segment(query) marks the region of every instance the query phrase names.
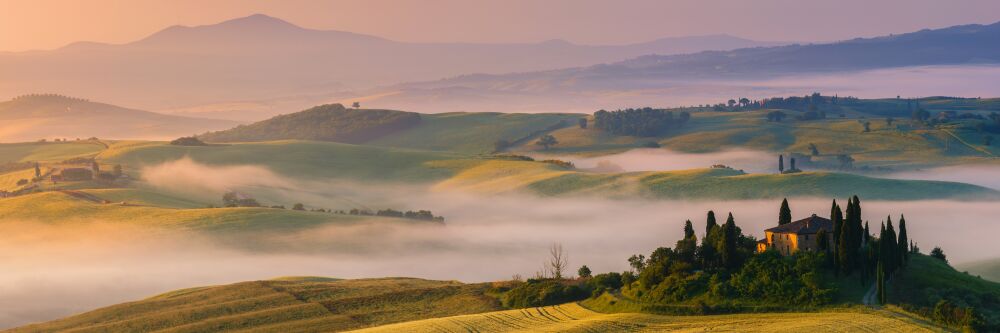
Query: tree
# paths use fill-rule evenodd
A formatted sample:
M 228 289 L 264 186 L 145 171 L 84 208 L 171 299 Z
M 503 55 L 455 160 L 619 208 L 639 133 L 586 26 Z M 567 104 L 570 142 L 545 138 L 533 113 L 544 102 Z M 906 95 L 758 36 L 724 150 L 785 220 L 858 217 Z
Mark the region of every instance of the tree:
M 720 243 L 721 247 L 720 252 L 722 258 L 723 266 L 730 270 L 735 270 L 738 266 L 737 238 L 738 238 L 736 227 L 732 213 L 729 214 L 727 221 L 723 226 L 723 237 Z
M 710 232 L 716 227 L 718 226 L 714 212 L 714 211 L 709 210 L 707 214 L 706 225 L 706 238 Z
M 360 102 L 358 102 L 356 101 L 352 103 L 352 107 L 356 109 L 360 108 Z
M 545 150 L 548 150 L 550 146 L 552 146 L 558 144 L 557 140 L 554 136 L 547 134 L 541 137 L 536 143 L 536 145 L 542 146 Z
M 809 150 L 810 148 L 811 155 L 816 156 L 820 155 L 820 151 L 819 153 L 817 146 L 813 143 L 810 143 L 809 146 Z
M 854 160 L 853 157 L 847 154 L 841 154 L 837 156 L 837 159 L 840 164 L 840 168 L 843 169 L 852 169 Z
M 585 265 L 583 265 L 583 266 L 579 268 L 577 273 L 580 278 L 590 278 L 592 273 L 590 269 Z
M 295 203 L 292 208 L 294 210 L 300 211 L 304 211 L 305 209 L 304 205 L 301 203 Z
M 716 266 L 717 258 L 717 253 L 716 248 L 719 231 L 719 227 L 716 221 L 715 215 L 713 211 L 709 211 L 707 216 L 705 236 L 702 240 L 698 255 L 704 268 L 713 268 Z
M 563 278 L 563 273 L 566 269 L 568 265 L 568 257 L 564 251 L 562 245 L 559 243 L 555 243 L 550 246 L 549 251 L 550 257 L 547 264 L 548 268 L 552 274 L 553 278 L 559 280 Z
M 588 124 L 588 122 L 586 118 L 580 118 L 578 121 L 579 124 L 579 128 L 584 129 L 586 129 Z
M 792 222 L 792 218 L 790 209 L 788 204 L 787 197 L 782 202 L 779 211 L 778 225 L 782 225 L 787 224 Z
M 894 122 L 894 118 L 892 117 L 887 117 L 886 120 L 887 127 L 891 127 L 893 122 Z
M 779 155 L 779 166 L 778 164 L 779 173 L 784 172 L 784 160 L 783 155 Z
M 632 255 L 628 260 L 629 264 L 633 271 L 637 273 L 642 271 L 645 267 L 645 257 L 641 253 L 637 255 Z
M 35 177 L 35 179 L 37 179 L 41 178 L 41 172 L 39 163 L 36 162 L 34 165 Z
M 793 156 L 793 158 L 790 158 L 790 171 L 794 171 L 799 169 L 796 168 L 796 160 Z
M 880 261 L 877 266 L 876 280 L 876 294 L 878 302 L 883 305 L 886 304 L 885 279 L 884 265 Z
M 837 203 L 835 198 L 832 203 L 831 210 L 830 219 L 833 223 L 834 227 L 833 236 L 833 244 L 832 251 L 834 255 L 834 262 L 839 262 L 839 258 L 837 257 L 839 245 L 840 235 L 842 231 L 843 218 L 843 214 L 841 209 Z
M 899 221 L 898 251 L 899 256 L 900 255 L 900 262 L 904 267 L 909 258 L 909 242 L 906 229 L 906 223 L 905 218 L 902 214 Z
M 737 101 L 733 99 L 729 99 L 727 102 L 727 104 L 730 108 L 734 107 L 737 102 Z
M 818 251 L 823 252 L 830 252 L 830 247 L 829 236 L 826 230 L 822 229 L 816 234 L 817 242 L 817 247 Z
M 750 100 L 749 99 L 744 97 L 739 99 L 739 103 L 742 107 L 746 107 L 750 104 Z
M 936 247 L 930 252 L 930 256 L 937 259 L 941 260 L 947 263 L 948 262 L 945 254 L 941 248 L 940 247 Z
M 864 128 L 864 132 L 870 132 L 870 123 L 869 121 L 865 121 L 863 124 Z

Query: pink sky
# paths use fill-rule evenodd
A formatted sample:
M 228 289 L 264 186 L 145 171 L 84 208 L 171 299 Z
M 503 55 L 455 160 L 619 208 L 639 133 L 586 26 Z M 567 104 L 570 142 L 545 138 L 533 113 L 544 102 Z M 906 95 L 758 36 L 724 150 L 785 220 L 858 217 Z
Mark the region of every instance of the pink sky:
M 728 0 L 418 0 L 341 0 L 333 1 L 299 0 L 268 1 L 256 0 L 92 0 L 0 0 L 0 52 L 55 48 L 78 40 L 120 43 L 136 40 L 171 25 L 203 25 L 257 13 L 275 16 L 308 28 L 341 30 L 376 35 L 396 40 L 422 42 L 534 42 L 556 38 L 591 44 L 629 43 L 667 37 L 726 33 L 752 39 L 779 41 L 824 41 L 896 33 L 968 23 L 989 23 L 1000 21 L 1000 1 L 992 0 Z

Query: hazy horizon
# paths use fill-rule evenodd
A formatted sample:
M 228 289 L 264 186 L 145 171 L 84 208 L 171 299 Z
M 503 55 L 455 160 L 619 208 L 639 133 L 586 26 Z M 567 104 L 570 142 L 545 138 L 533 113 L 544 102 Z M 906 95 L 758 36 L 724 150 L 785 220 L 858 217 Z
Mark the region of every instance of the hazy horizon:
M 8 10 L 0 12 L 0 52 L 55 49 L 75 42 L 86 41 L 119 44 L 137 40 L 174 25 L 196 26 L 207 25 L 255 14 L 274 16 L 309 29 L 346 31 L 408 42 L 531 43 L 554 39 L 563 39 L 580 44 L 629 44 L 662 38 L 725 34 L 762 41 L 823 42 L 884 35 L 966 24 L 986 24 L 1000 21 L 1000 2 L 981 0 L 940 2 L 927 0 L 916 1 L 896 0 L 874 3 L 858 0 L 803 3 L 783 0 L 741 1 L 670 1 L 636 0 L 611 2 L 594 0 L 576 1 L 566 0 L 539 2 L 525 0 L 509 1 L 475 1 L 441 0 L 414 2 L 384 0 L 314 1 L 216 1 L 209 7 L 198 1 L 148 1 L 141 3 L 117 0 L 81 3 L 65 0 L 45 0 L 28 2 L 7 2 Z M 841 25 L 842 16 L 824 14 L 838 11 L 851 11 L 851 25 Z M 768 15 L 768 24 L 759 24 L 761 15 Z M 838 29 L 827 28 L 838 24 Z

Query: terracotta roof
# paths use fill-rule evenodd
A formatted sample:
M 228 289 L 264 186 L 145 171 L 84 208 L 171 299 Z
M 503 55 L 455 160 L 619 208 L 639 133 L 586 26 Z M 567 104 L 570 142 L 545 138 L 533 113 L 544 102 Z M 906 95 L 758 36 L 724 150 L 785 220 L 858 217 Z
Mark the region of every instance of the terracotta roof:
M 825 230 L 828 232 L 832 232 L 834 228 L 832 221 L 813 214 L 810 217 L 768 229 L 765 230 L 765 232 L 788 234 L 816 234 L 821 230 Z

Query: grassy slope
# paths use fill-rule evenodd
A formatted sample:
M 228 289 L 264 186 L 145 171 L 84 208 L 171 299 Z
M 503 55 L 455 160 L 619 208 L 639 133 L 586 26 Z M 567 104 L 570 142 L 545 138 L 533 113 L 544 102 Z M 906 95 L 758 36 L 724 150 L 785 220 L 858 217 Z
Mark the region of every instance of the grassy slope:
M 434 183 L 436 189 L 459 189 L 488 193 L 526 191 L 547 195 L 580 195 L 597 194 L 614 197 L 679 198 L 721 198 L 725 199 L 772 198 L 787 196 L 844 196 L 856 194 L 872 199 L 919 199 L 953 197 L 988 197 L 998 195 L 995 191 L 967 184 L 925 181 L 890 180 L 846 174 L 812 172 L 790 175 L 767 175 L 763 174 L 741 175 L 734 171 L 721 169 L 703 169 L 661 172 L 644 172 L 617 174 L 600 174 L 563 169 L 547 163 L 488 159 L 454 153 L 435 152 L 321 142 L 280 141 L 199 147 L 172 146 L 160 143 L 117 143 L 99 156 L 104 163 L 121 163 L 130 168 L 174 160 L 187 156 L 199 162 L 214 165 L 252 164 L 265 166 L 285 176 L 307 179 L 343 179 L 413 183 L 426 182 Z
M 268 142 L 194 147 L 188 146 L 177 146 L 152 142 L 131 142 L 113 145 L 98 156 L 107 163 L 120 163 L 134 170 L 146 165 L 153 165 L 188 157 L 198 162 L 211 165 L 238 165 L 251 164 L 265 166 L 280 174 L 307 179 L 330 178 L 342 178 L 360 180 L 374 180 L 422 182 L 448 177 L 448 171 L 425 168 L 423 162 L 452 158 L 457 155 L 450 153 L 432 152 L 390 148 L 382 148 L 327 142 L 303 141 L 274 141 Z
M 781 313 L 704 316 L 666 316 L 638 313 L 601 313 L 590 310 L 576 303 L 562 305 L 485 313 L 423 320 L 389 325 L 362 330 L 357 332 L 466 332 L 472 330 L 476 332 L 596 332 L 619 331 L 709 331 L 732 332 L 800 332 L 833 331 L 926 332 L 934 331 L 905 320 L 872 312 Z
M 423 121 L 416 127 L 380 138 L 368 143 L 372 145 L 436 151 L 450 151 L 466 153 L 488 153 L 493 151 L 495 141 L 502 139 L 513 141 L 526 137 L 535 132 L 557 124 L 561 121 L 571 124 L 583 115 L 572 114 L 514 114 L 492 113 L 445 113 L 423 115 Z
M 985 280 L 978 277 L 960 272 L 943 262 L 925 255 L 913 255 L 906 267 L 894 276 L 888 289 L 890 302 L 897 303 L 906 303 L 931 310 L 939 299 L 947 298 L 960 307 L 972 306 L 984 316 L 987 322 L 996 327 L 1000 324 L 1000 283 Z
M 115 199 L 115 203 L 104 204 L 75 197 L 59 192 L 42 192 L 0 200 L 0 220 L 13 221 L 33 221 L 55 223 L 64 223 L 97 221 L 135 225 L 192 229 L 204 231 L 250 231 L 269 230 L 274 231 L 303 229 L 327 223 L 355 223 L 370 220 L 362 217 L 313 212 L 263 208 L 210 208 L 191 209 L 169 208 L 169 206 L 182 207 L 190 207 L 198 204 L 160 194 L 127 189 L 105 189 L 101 190 L 85 190 L 81 192 L 92 194 L 107 200 Z M 130 204 L 124 206 L 118 203 L 119 199 Z M 147 206 L 151 204 L 163 205 L 168 207 Z
M 991 259 L 957 265 L 955 267 L 961 270 L 967 271 L 971 274 L 981 276 L 982 278 L 997 282 L 1000 282 L 1000 259 Z
M 456 170 L 455 176 L 437 184 L 437 188 L 455 188 L 483 192 L 501 193 L 526 189 L 544 195 L 597 194 L 614 197 L 746 199 L 757 198 L 777 198 L 787 196 L 847 196 L 855 194 L 868 198 L 897 200 L 951 197 L 971 197 L 985 198 L 998 196 L 995 191 L 972 185 L 944 182 L 896 180 L 866 177 L 857 175 L 819 172 L 807 172 L 783 175 L 761 174 L 744 174 L 728 169 L 701 169 L 661 172 L 639 172 L 620 174 L 596 174 L 563 169 L 549 164 L 533 162 L 493 160 L 434 161 L 433 165 Z
M 401 278 L 342 280 L 315 278 L 282 278 L 273 280 L 246 282 L 220 286 L 194 288 L 176 291 L 134 302 L 119 304 L 58 320 L 11 330 L 15 332 L 57 331 L 71 329 L 75 332 L 138 331 L 195 332 L 233 330 L 249 330 L 255 332 L 324 332 L 345 330 L 419 319 L 499 310 L 499 301 L 483 294 L 488 285 Z
M 646 138 L 609 135 L 599 130 L 568 127 L 552 133 L 560 143 L 550 153 L 601 154 L 635 148 L 643 143 L 653 141 L 668 149 L 689 152 L 706 152 L 737 148 L 810 154 L 809 144 L 814 143 L 822 154 L 815 159 L 834 161 L 837 155 L 846 153 L 855 158 L 857 165 L 906 167 L 924 167 L 972 162 L 995 161 L 1000 154 L 1000 145 L 982 146 L 982 134 L 953 126 L 945 126 L 949 131 L 974 147 L 963 144 L 943 130 L 911 128 L 906 120 L 897 120 L 890 128 L 883 118 L 870 118 L 871 132 L 863 133 L 863 127 L 858 119 L 831 118 L 826 120 L 801 122 L 790 120 L 782 122 L 767 122 L 764 115 L 771 110 L 748 112 L 695 112 L 689 123 L 665 136 Z M 524 151 L 533 151 L 539 149 L 530 142 L 514 149 Z M 784 111 L 794 116 L 796 111 Z
M 48 162 L 56 162 L 65 160 L 76 157 L 89 157 L 94 155 L 106 148 L 101 143 L 90 141 L 71 141 L 69 142 L 23 143 L 0 144 L 0 163 L 11 162 L 25 162 L 29 161 Z

